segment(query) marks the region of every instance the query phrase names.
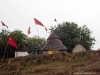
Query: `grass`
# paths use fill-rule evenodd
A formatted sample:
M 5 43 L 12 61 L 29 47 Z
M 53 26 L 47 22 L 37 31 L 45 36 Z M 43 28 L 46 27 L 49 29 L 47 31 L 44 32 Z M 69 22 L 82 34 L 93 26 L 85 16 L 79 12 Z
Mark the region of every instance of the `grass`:
M 2 67 L 0 67 L 0 75 L 78 75 L 76 74 L 81 75 L 87 75 L 85 74 L 90 75 L 88 74 L 95 75 L 99 75 L 100 73 L 100 51 L 86 51 L 88 52 L 74 53 L 58 54 L 44 56 L 42 55 L 31 55 L 23 57 L 10 58 L 8 61 L 7 59 L 5 63 L 4 61 L 4 66 Z

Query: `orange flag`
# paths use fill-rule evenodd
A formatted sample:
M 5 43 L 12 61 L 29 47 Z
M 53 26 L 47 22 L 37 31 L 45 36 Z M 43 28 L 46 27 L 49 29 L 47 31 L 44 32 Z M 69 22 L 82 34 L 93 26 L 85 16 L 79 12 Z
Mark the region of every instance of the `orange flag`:
M 35 18 L 34 17 L 34 21 L 36 25 L 44 26 L 46 31 L 47 31 L 47 29 L 40 21 Z
M 54 21 L 57 22 L 56 18 L 55 17 Z
M 18 47 L 12 36 L 10 36 L 8 40 L 8 43 L 16 48 L 18 48 Z
M 8 26 L 1 21 L 2 25 L 2 26 L 6 26 L 8 29 Z
M 29 27 L 27 32 L 29 36 L 30 32 L 31 34 L 30 28 L 31 27 Z

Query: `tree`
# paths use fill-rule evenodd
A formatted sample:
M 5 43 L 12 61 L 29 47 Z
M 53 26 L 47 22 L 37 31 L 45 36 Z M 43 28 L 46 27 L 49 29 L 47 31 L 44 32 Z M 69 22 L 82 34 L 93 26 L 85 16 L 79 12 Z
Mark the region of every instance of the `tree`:
M 22 32 L 21 30 L 16 30 L 12 32 L 11 32 L 7 30 L 2 29 L 2 31 L 0 33 L 0 55 L 1 59 L 4 53 L 5 49 L 6 48 L 6 51 L 5 58 L 14 57 L 15 55 L 14 56 L 16 48 L 8 44 L 9 45 L 7 45 L 8 39 L 10 35 L 13 36 L 14 39 L 18 46 L 22 43 L 23 43 L 27 36 L 23 33 Z M 6 47 L 7 46 L 7 49 Z
M 26 46 L 30 51 L 28 52 L 34 54 L 38 54 L 42 51 L 40 51 L 41 46 L 42 48 L 45 43 L 45 39 L 35 36 L 33 37 L 28 37 L 26 41 L 28 42 L 26 42 Z
M 22 43 L 23 44 L 26 46 L 26 49 L 27 47 L 30 52 L 32 50 L 33 52 L 33 49 L 35 54 L 37 48 L 38 50 L 39 48 L 38 54 L 40 50 L 40 49 L 44 44 L 45 43 L 45 39 L 43 39 L 39 37 L 40 38 L 36 37 L 37 36 L 30 38 L 32 37 L 29 37 L 26 35 L 20 30 L 15 30 L 11 32 L 7 30 L 2 29 L 2 31 L 0 33 L 0 57 L 1 59 L 4 53 L 5 49 L 6 48 L 6 51 L 5 58 L 10 58 L 16 56 L 14 55 L 15 53 L 16 48 L 12 46 L 9 44 L 7 45 L 8 39 L 10 35 L 14 38 L 14 40 L 17 44 L 19 47 Z M 7 46 L 7 49 L 6 47 Z
M 0 33 L 0 57 L 1 59 L 5 50 L 6 44 L 7 46 L 7 42 L 10 32 L 8 30 L 2 29 L 2 31 Z
M 84 47 L 87 49 L 85 50 L 91 50 L 92 46 L 92 45 L 96 44 L 93 42 L 95 42 L 95 38 L 93 37 L 91 37 L 92 31 L 91 33 L 90 29 L 87 28 L 86 25 L 85 25 L 81 27 L 79 27 L 76 23 L 72 22 L 71 23 L 69 22 L 63 22 L 62 24 L 58 24 L 55 28 L 54 26 L 54 31 L 60 38 L 60 39 L 64 45 L 68 48 L 68 52 L 71 52 L 72 50 L 75 46 L 75 45 L 80 44 Z
M 20 30 L 16 30 L 18 29 L 15 30 L 11 32 L 10 31 L 9 37 L 11 35 L 14 39 L 16 43 L 18 46 L 19 47 L 22 43 L 26 43 L 24 42 L 26 39 L 27 35 L 26 35 Z M 8 50 L 9 48 L 9 55 L 13 55 L 10 57 L 14 57 L 15 55 L 14 56 L 16 48 L 12 46 L 7 45 L 9 46 Z
M 28 35 L 26 35 L 20 30 L 15 30 L 9 34 L 12 35 L 17 44 L 19 45 L 24 42 L 25 39 L 26 41 L 27 36 Z

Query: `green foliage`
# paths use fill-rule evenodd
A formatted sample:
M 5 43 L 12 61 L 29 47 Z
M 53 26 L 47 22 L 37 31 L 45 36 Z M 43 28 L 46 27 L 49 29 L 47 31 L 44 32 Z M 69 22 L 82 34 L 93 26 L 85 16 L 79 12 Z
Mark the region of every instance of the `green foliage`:
M 9 30 L 2 29 L 2 31 L 0 33 L 0 58 L 2 58 L 4 54 L 5 49 L 6 49 L 5 58 L 15 57 L 14 56 L 15 52 L 14 54 L 16 48 L 15 48 L 9 44 L 7 46 L 7 42 L 10 35 L 13 36 L 14 39 L 18 46 L 20 46 L 18 45 L 22 43 L 22 39 L 25 39 L 25 34 L 21 33 L 23 32 L 19 30 L 16 30 L 12 32 L 8 31 Z
M 16 48 L 12 46 L 9 44 L 7 45 L 7 42 L 10 35 L 14 38 L 14 40 L 19 47 L 22 43 L 27 47 L 25 48 L 29 48 L 28 49 L 31 54 L 32 52 L 35 53 L 37 52 L 37 54 L 40 53 L 40 48 L 44 45 L 45 41 L 46 40 L 39 37 L 34 36 L 36 37 L 29 37 L 26 35 L 20 30 L 15 30 L 11 32 L 7 30 L 3 29 L 2 30 L 0 33 L 0 57 L 1 59 L 3 55 L 6 47 L 7 46 L 6 52 L 5 57 L 7 58 L 14 57 L 14 54 L 16 53 L 14 53 L 16 49 Z
M 3 46 L 7 44 L 8 37 L 10 32 L 8 30 L 2 29 L 2 32 L 0 32 L 0 49 L 5 48 Z
M 79 27 L 76 23 L 72 22 L 71 23 L 69 22 L 63 22 L 62 24 L 58 24 L 54 29 L 56 30 L 54 30 L 56 34 L 60 37 L 60 39 L 65 46 L 67 47 L 69 52 L 71 52 L 71 50 L 76 46 L 74 45 L 81 44 L 84 48 L 85 46 L 86 50 L 90 50 L 92 46 L 92 45 L 96 44 L 93 42 L 95 42 L 95 38 L 93 37 L 91 37 L 92 32 L 85 26 L 87 25 L 85 25 L 81 27 Z
M 22 43 L 23 43 L 24 39 L 25 41 L 27 36 L 20 30 L 15 30 L 11 32 L 10 31 L 9 37 L 11 35 L 14 39 L 14 40 L 18 46 Z M 14 53 L 16 49 L 16 48 L 8 44 L 8 46 L 7 50 L 9 54 L 7 55 L 10 57 L 14 57 L 15 55 L 14 54 L 16 53 Z
M 7 42 L 9 35 L 10 32 L 8 30 L 2 29 L 2 31 L 0 33 L 0 58 L 2 58 L 5 48 L 7 44 Z
M 42 48 L 45 43 L 45 39 L 38 37 L 34 36 L 36 37 L 28 37 L 26 41 L 28 41 L 26 43 L 26 47 L 31 51 L 29 53 L 35 54 L 39 54 L 41 51 L 40 50 L 41 46 Z
M 15 30 L 9 34 L 12 36 L 13 36 L 14 39 L 18 45 L 19 45 L 25 41 L 23 40 L 26 40 L 27 35 L 26 35 L 20 30 Z

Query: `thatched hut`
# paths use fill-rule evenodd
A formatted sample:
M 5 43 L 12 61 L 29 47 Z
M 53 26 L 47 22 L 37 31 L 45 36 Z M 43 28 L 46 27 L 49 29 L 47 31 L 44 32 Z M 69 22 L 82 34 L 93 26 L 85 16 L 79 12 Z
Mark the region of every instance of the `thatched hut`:
M 72 51 L 73 53 L 80 52 L 85 52 L 87 50 L 81 45 L 79 44 L 75 46 Z
M 50 35 L 47 39 L 47 40 L 46 44 L 40 49 L 42 50 L 44 55 L 48 54 L 52 54 L 62 52 L 64 53 L 67 52 L 67 47 L 63 45 L 61 41 L 60 41 L 58 36 L 53 32 L 55 31 L 52 31 Z
M 15 51 L 15 57 L 23 56 L 30 55 L 28 53 L 28 49 L 26 48 L 24 44 L 21 44 Z

